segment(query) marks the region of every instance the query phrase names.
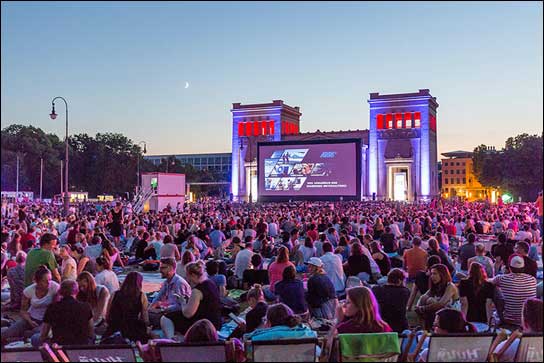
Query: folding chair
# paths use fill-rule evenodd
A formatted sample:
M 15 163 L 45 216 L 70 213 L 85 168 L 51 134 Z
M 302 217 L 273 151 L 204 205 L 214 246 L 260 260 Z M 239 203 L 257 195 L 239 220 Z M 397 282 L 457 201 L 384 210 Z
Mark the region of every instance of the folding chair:
M 92 361 L 97 362 L 105 361 L 126 362 L 136 362 L 136 358 L 133 346 L 123 344 L 121 345 L 85 345 L 61 346 L 53 345 L 53 349 L 59 358 L 61 362 L 88 362 Z
M 229 350 L 234 353 L 234 344 L 228 340 L 227 342 L 209 343 L 160 343 L 156 345 L 156 349 L 160 357 L 162 362 L 229 362 Z
M 338 334 L 338 340 L 339 362 L 372 362 L 376 361 L 387 362 L 396 362 L 401 354 L 398 333 L 375 333 L 353 334 Z
M 540 334 L 523 334 L 520 341 L 516 355 L 515 362 L 543 362 L 543 336 L 540 332 Z
M 431 335 L 430 337 L 427 358 L 427 362 L 483 362 L 487 361 L 490 354 L 490 350 L 496 334 L 448 334 L 446 335 Z
M 49 357 L 42 347 L 38 348 L 33 348 L 26 347 L 22 348 L 1 349 L 1 362 L 47 362 L 49 361 L 54 362 L 60 362 L 54 354 L 54 353 Z M 44 356 L 48 358 L 44 359 Z
M 410 348 L 414 339 L 415 339 L 415 333 L 414 331 L 410 331 L 409 335 L 399 334 L 398 338 L 399 340 L 399 346 L 401 350 L 401 354 L 399 356 L 397 361 L 400 362 L 405 362 L 409 353 Z M 403 346 L 404 344 L 404 348 L 403 350 Z
M 251 341 L 250 343 L 252 352 L 251 355 L 251 360 L 254 362 L 317 362 L 316 349 L 318 342 L 318 338 L 302 338 L 300 339 L 285 339 L 258 341 Z

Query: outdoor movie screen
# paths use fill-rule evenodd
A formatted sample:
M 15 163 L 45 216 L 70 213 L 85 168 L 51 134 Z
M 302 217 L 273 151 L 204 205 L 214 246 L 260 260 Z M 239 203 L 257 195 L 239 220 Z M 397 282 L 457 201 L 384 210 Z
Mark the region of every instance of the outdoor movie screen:
M 259 167 L 258 192 L 259 197 L 295 197 L 299 196 L 318 197 L 357 197 L 360 193 L 360 171 L 360 140 L 328 140 L 324 141 L 302 143 L 296 142 L 260 143 L 258 152 L 259 158 L 258 163 Z

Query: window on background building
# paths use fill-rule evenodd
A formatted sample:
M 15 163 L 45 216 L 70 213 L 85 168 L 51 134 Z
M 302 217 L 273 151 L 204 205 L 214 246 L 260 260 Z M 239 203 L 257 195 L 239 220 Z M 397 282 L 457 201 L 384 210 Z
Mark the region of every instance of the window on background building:
M 396 115 L 395 113 L 396 124 L 396 128 L 403 128 L 402 114 L 401 113 L 397 113 Z
M 405 115 L 405 127 L 408 128 L 412 128 L 412 113 L 410 112 L 406 112 Z
M 454 178 L 450 178 L 450 183 L 453 184 L 454 184 Z
M 456 166 L 460 166 L 460 163 L 458 162 L 456 162 Z
M 460 179 L 461 178 L 457 178 L 457 184 L 461 184 Z
M 444 170 L 444 172 L 447 176 L 448 173 L 448 170 Z
M 466 184 L 466 178 L 463 178 L 463 184 Z
M 456 174 L 460 174 L 460 170 L 456 170 Z
M 444 166 L 448 166 L 448 162 L 444 162 Z
M 465 166 L 465 162 L 462 162 L 462 166 Z
M 445 188 L 445 192 L 448 193 L 449 189 L 450 188 Z
M 393 127 L 393 125 L 392 114 L 386 114 L 386 124 L 388 129 L 392 129 Z
M 419 112 L 415 112 L 414 115 L 414 127 L 416 128 L 420 128 L 421 126 L 421 113 Z
M 447 178 L 443 179 L 445 180 L 445 184 L 448 184 L 448 179 Z
M 463 174 L 465 174 L 465 169 L 462 169 L 461 172 Z
M 472 179 L 470 177 L 469 179 L 469 183 L 472 183 Z

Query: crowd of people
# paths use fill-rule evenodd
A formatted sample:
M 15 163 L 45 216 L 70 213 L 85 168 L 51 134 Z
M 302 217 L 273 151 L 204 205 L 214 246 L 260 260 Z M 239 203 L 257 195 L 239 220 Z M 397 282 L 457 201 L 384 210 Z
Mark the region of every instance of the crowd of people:
M 251 204 L 208 199 L 167 208 L 158 212 L 134 213 L 128 202 L 74 204 L 67 215 L 54 205 L 28 202 L 2 205 L 2 345 L 27 339 L 36 347 L 47 341 L 62 344 L 100 344 L 118 341 L 139 342 L 144 353 L 151 349 L 153 341 L 216 341 L 221 337 L 237 339 L 235 357 L 243 360 L 244 340 L 318 337 L 315 321 L 331 324 L 329 334 L 399 332 L 421 329 L 441 334 L 483 331 L 501 327 L 514 331 L 542 332 L 542 269 L 538 267 L 542 254 L 542 197 L 541 193 L 535 203 L 493 204 L 486 202 L 454 202 L 435 200 L 431 203 L 363 202 L 306 202 Z M 159 275 L 163 280 L 157 292 L 144 293 L 145 276 L 149 274 Z M 16 320 L 8 319 L 4 312 L 17 312 Z

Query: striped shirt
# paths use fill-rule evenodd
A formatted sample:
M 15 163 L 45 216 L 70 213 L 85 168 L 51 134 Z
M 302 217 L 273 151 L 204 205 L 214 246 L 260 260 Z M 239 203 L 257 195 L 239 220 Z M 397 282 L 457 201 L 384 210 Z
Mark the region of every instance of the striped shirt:
M 511 274 L 497 275 L 492 281 L 495 285 L 501 289 L 504 299 L 504 319 L 509 323 L 517 325 L 521 325 L 521 319 L 522 311 L 525 300 L 536 297 L 536 279 L 528 274 L 522 273 L 509 273 Z

